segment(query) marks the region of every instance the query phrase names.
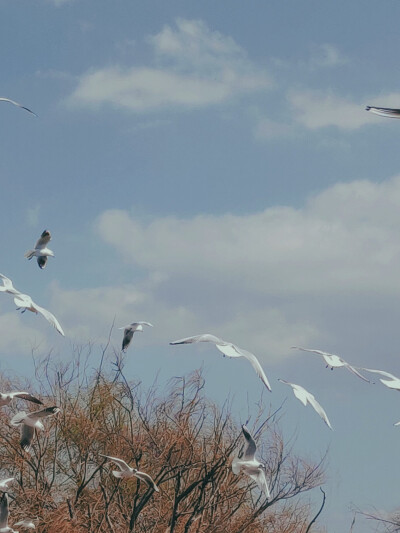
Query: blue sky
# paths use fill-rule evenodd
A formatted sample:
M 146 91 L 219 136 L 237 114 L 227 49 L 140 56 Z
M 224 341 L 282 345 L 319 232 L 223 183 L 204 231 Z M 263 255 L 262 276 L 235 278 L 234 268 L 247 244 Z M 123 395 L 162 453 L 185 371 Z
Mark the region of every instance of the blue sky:
M 400 6 L 397 1 L 297 1 L 275 2 L 203 1 L 0 0 L 0 96 L 11 98 L 36 111 L 38 118 L 3 102 L 0 108 L 2 211 L 2 273 L 58 317 L 68 337 L 63 339 L 39 317 L 16 315 L 12 300 L 5 295 L 0 302 L 0 368 L 23 373 L 30 364 L 31 350 L 67 357 L 73 343 L 105 344 L 114 317 L 116 326 L 147 319 L 156 326 L 137 335 L 128 353 L 127 369 L 150 384 L 158 371 L 161 382 L 204 364 L 208 393 L 219 400 L 234 394 L 239 419 L 246 416 L 245 401 L 256 402 L 262 387 L 250 367 L 241 361 L 221 359 L 211 347 L 169 347 L 170 340 L 205 332 L 213 333 L 256 353 L 270 379 L 274 392 L 263 399 L 276 408 L 285 398 L 284 432 L 298 434 L 298 450 L 318 459 L 329 448 L 326 510 L 320 519 L 330 533 L 348 531 L 352 518 L 351 507 L 389 511 L 397 505 L 398 471 L 396 460 L 400 430 L 392 425 L 400 419 L 395 392 L 364 382 L 342 369 L 331 372 L 314 356 L 289 349 L 293 344 L 335 352 L 357 366 L 379 368 L 400 375 L 398 352 L 400 237 L 400 122 L 368 114 L 364 105 L 400 107 L 398 64 Z M 311 409 L 302 407 L 277 378 L 299 383 L 314 393 L 326 410 L 335 430 L 331 433 Z M 52 232 L 55 256 L 43 272 L 22 257 L 46 227 Z M 372 525 L 358 518 L 353 533 L 373 531 Z M 113 330 L 112 346 L 119 347 L 121 331 Z

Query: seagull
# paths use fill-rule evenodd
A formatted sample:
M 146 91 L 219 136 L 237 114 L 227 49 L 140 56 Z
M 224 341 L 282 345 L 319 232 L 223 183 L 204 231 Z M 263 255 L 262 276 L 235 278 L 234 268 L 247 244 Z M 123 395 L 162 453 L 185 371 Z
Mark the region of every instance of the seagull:
M 14 524 L 14 526 L 20 526 L 27 529 L 36 529 L 36 527 L 33 521 L 34 520 L 28 519 L 23 519 L 25 520 L 21 520 Z M 1 529 L 0 532 L 1 533 Z
M 22 399 L 38 404 L 43 404 L 43 402 L 38 399 L 27 392 L 13 392 L 9 393 L 0 393 L 0 407 L 2 407 L 6 405 L 9 405 L 14 398 L 18 398 Z
M 8 102 L 14 105 L 27 111 L 37 117 L 37 114 L 33 112 L 33 111 L 17 102 L 8 98 L 2 97 L 0 97 L 0 101 Z
M 293 346 L 292 349 L 296 349 L 316 354 L 322 356 L 326 363 L 326 368 L 330 367 L 332 371 L 334 367 L 344 367 L 348 369 L 348 370 L 356 375 L 366 382 L 370 383 L 370 381 L 359 373 L 353 366 L 348 363 L 343 359 L 337 355 L 318 350 L 302 348 L 302 347 Z
M 10 483 L 16 479 L 14 478 L 8 478 L 6 479 L 0 480 L 0 491 L 3 492 L 8 492 L 9 488 Z
M 10 420 L 10 424 L 14 426 L 20 426 L 21 432 L 21 437 L 20 444 L 24 451 L 29 452 L 31 447 L 33 438 L 35 433 L 35 430 L 44 429 L 43 424 L 40 419 L 57 414 L 60 410 L 60 407 L 53 406 L 41 410 L 28 413 L 28 414 L 24 411 L 19 412 Z M 0 529 L 0 533 L 2 533 L 1 528 Z
M 25 294 L 20 293 L 14 298 L 14 302 L 18 310 L 22 309 L 22 313 L 28 310 L 37 314 L 38 313 L 42 314 L 51 325 L 63 336 L 65 336 L 64 332 L 60 324 L 54 315 L 49 311 L 41 307 L 34 302 L 30 296 Z
M 145 481 L 149 487 L 151 487 L 154 491 L 159 492 L 160 490 L 157 486 L 153 480 L 150 475 L 147 474 L 129 466 L 126 462 L 121 459 L 101 454 L 98 454 L 102 457 L 104 457 L 115 463 L 120 469 L 119 471 L 114 471 L 112 472 L 115 477 L 119 479 L 130 479 L 136 477 L 143 481 Z
M 366 106 L 366 110 L 378 115 L 391 118 L 400 118 L 400 109 L 388 108 L 377 107 L 371 106 Z
M 129 346 L 132 340 L 133 336 L 136 331 L 143 331 L 143 326 L 146 325 L 144 326 L 154 327 L 151 323 L 142 321 L 138 321 L 140 322 L 135 322 L 123 327 L 117 328 L 124 331 L 124 335 L 122 343 L 122 351 L 125 352 Z
M 245 451 L 237 457 L 235 457 L 232 463 L 232 472 L 237 475 L 242 471 L 253 479 L 257 484 L 261 491 L 265 493 L 267 498 L 270 499 L 270 491 L 266 480 L 265 465 L 257 460 L 255 456 L 257 449 L 256 443 L 245 425 L 242 425 L 242 431 L 247 444 Z
M 8 495 L 5 491 L 2 496 L 0 500 L 0 533 L 18 533 L 18 531 L 17 531 L 12 528 L 8 526 L 9 506 L 8 499 Z
M 188 344 L 202 342 L 209 342 L 215 344 L 217 348 L 224 356 L 233 357 L 244 357 L 249 360 L 257 374 L 269 391 L 271 391 L 271 387 L 264 371 L 255 355 L 245 350 L 238 347 L 232 343 L 223 340 L 211 334 L 202 334 L 200 335 L 194 336 L 170 342 L 170 345 L 184 344 Z
M 325 411 L 315 398 L 314 395 L 307 391 L 306 389 L 299 385 L 288 382 L 280 378 L 279 381 L 292 387 L 294 394 L 298 400 L 300 400 L 305 406 L 309 403 L 324 421 L 328 427 L 332 430 L 333 429 L 330 423 Z
M 1 278 L 3 282 L 3 286 L 0 286 L 0 292 L 6 292 L 13 295 L 17 295 L 21 294 L 13 285 L 12 281 L 7 277 L 2 274 L 0 274 L 0 278 Z
M 51 235 L 48 230 L 44 230 L 35 245 L 35 248 L 25 253 L 25 257 L 30 261 L 33 257 L 37 257 L 37 262 L 40 268 L 44 269 L 46 265 L 49 256 L 54 257 L 54 253 L 47 247 L 47 245 L 51 239 Z

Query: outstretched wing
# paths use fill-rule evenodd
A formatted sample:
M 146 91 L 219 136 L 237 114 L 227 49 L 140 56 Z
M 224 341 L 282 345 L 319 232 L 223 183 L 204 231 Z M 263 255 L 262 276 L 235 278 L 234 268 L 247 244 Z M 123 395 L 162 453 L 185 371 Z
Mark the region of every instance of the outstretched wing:
M 60 324 L 54 315 L 49 311 L 43 308 L 32 302 L 35 309 L 42 314 L 53 327 L 63 336 L 65 336 L 64 332 Z
M 46 256 L 41 256 L 37 257 L 37 262 L 40 269 L 44 269 L 47 263 L 48 257 Z
M 2 97 L 1 96 L 0 101 L 8 102 L 18 107 L 27 111 L 35 116 L 37 116 L 37 114 L 33 112 L 33 111 L 17 102 L 8 98 Z
M 333 429 L 325 411 L 319 403 L 312 394 L 309 393 L 308 400 L 310 404 L 319 415 L 324 421 L 328 427 L 332 430 Z
M 149 487 L 152 487 L 154 491 L 158 492 L 160 491 L 159 489 L 151 477 L 151 476 L 143 472 L 137 471 L 135 472 L 134 470 L 134 475 L 141 480 L 145 481 Z
M 267 498 L 269 499 L 270 497 L 270 491 L 268 486 L 264 469 L 261 466 L 256 474 L 252 473 L 248 474 L 257 484 L 261 491 L 265 493 Z
M 121 470 L 121 471 L 130 472 L 131 472 L 131 469 L 127 463 L 121 459 L 114 457 L 101 454 L 98 454 L 102 457 L 104 457 L 115 463 Z
M 8 395 L 12 397 L 10 398 L 18 398 L 22 399 L 38 404 L 42 404 L 44 403 L 29 393 L 27 392 L 13 392 Z
M 48 230 L 44 230 L 41 235 L 39 239 L 37 241 L 35 245 L 35 249 L 40 249 L 45 248 L 51 239 L 51 235 L 49 231 Z
M 378 115 L 386 117 L 395 118 L 400 118 L 400 109 L 390 108 L 386 108 L 370 106 L 366 106 L 366 110 Z
M 24 451 L 29 452 L 31 447 L 34 436 L 35 430 L 35 428 L 26 424 L 22 424 L 21 427 L 21 435 L 20 444 Z
M 209 334 L 200 334 L 202 335 L 198 335 L 185 338 L 170 342 L 170 345 L 184 344 L 188 344 L 202 342 L 211 342 L 215 344 L 222 344 L 220 345 L 227 344 L 223 340 L 213 335 Z
M 345 363 L 344 366 L 351 372 L 362 379 L 364 381 L 370 383 L 370 380 L 369 380 L 361 374 L 359 373 L 357 369 L 348 363 L 347 362 L 343 362 Z
M 33 419 L 38 419 L 43 418 L 57 414 L 60 410 L 60 408 L 56 406 L 51 406 L 53 407 L 48 407 L 39 411 L 35 411 L 28 414 L 27 417 Z
M 269 391 L 272 391 L 270 384 L 267 377 L 256 356 L 253 354 L 245 350 L 241 349 L 239 349 L 239 351 L 245 358 L 249 360 L 257 374 Z
M 0 500 L 0 529 L 6 529 L 8 526 L 8 516 L 9 512 L 8 505 L 8 494 L 4 492 Z
M 242 429 L 242 430 L 244 437 L 246 441 L 246 447 L 242 460 L 250 461 L 253 460 L 257 449 L 256 443 L 255 442 L 247 427 L 243 424 Z

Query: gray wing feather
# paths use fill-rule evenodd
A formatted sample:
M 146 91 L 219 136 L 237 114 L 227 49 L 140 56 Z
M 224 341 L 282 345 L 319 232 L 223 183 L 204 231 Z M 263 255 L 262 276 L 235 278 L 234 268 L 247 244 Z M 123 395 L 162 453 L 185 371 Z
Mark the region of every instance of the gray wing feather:
M 246 450 L 245 448 L 243 459 L 246 460 L 251 460 L 254 458 L 256 451 L 257 447 L 255 442 L 249 431 L 245 425 L 243 425 L 242 428 L 243 434 L 245 438 L 247 445 Z
M 20 444 L 24 451 L 29 452 L 29 451 L 31 447 L 35 431 L 34 427 L 30 426 L 26 424 L 22 424 L 21 427 L 21 437 Z

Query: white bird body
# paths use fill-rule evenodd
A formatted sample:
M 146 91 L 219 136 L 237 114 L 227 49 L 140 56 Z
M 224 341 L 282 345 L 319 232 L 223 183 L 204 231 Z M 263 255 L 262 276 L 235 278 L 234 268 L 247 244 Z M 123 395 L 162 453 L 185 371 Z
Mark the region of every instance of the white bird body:
M 126 462 L 121 459 L 101 454 L 99 455 L 108 459 L 116 464 L 120 469 L 119 471 L 112 471 L 114 476 L 120 479 L 131 479 L 134 477 L 146 482 L 146 484 L 154 490 L 154 491 L 159 492 L 159 489 L 153 480 L 150 475 L 147 474 L 129 466 Z
M 394 118 L 400 118 L 400 109 L 390 108 L 386 108 L 370 106 L 366 106 L 366 110 L 377 115 L 385 117 Z
M 8 393 L 0 393 L 0 407 L 2 407 L 6 405 L 9 405 L 14 398 L 27 400 L 37 404 L 41 404 L 44 402 L 42 402 L 38 399 L 27 392 L 12 392 Z
M 235 457 L 232 463 L 232 472 L 237 475 L 242 471 L 253 479 L 257 484 L 260 490 L 265 493 L 267 498 L 270 499 L 270 491 L 266 480 L 265 465 L 256 459 L 255 456 L 257 449 L 256 443 L 245 425 L 243 425 L 242 428 L 243 434 L 246 441 L 246 447 L 242 456 Z
M 314 395 L 307 391 L 306 389 L 299 385 L 291 383 L 281 379 L 279 381 L 292 387 L 295 396 L 305 407 L 309 403 L 319 415 L 323 419 L 326 424 L 331 430 L 333 429 L 327 416 L 325 411 L 316 399 L 315 399 Z
M 14 298 L 14 302 L 18 310 L 23 308 L 22 313 L 28 310 L 37 314 L 39 313 L 43 315 L 50 324 L 63 336 L 65 336 L 64 332 L 60 324 L 54 315 L 49 311 L 41 307 L 34 302 L 30 296 L 25 294 L 20 293 Z
M 33 257 L 37 257 L 37 261 L 40 268 L 42 269 L 46 267 L 48 257 L 54 257 L 53 251 L 48 248 L 47 245 L 51 239 L 51 235 L 48 230 L 44 230 L 39 238 L 36 243 L 34 249 L 29 251 L 25 253 L 25 257 L 30 261 Z
M 244 357 L 250 362 L 257 374 L 266 387 L 271 391 L 271 387 L 267 377 L 256 356 L 246 350 L 242 349 L 230 342 L 225 341 L 211 334 L 203 334 L 181 339 L 176 341 L 170 342 L 170 345 L 187 344 L 202 342 L 209 342 L 215 345 L 220 352 L 225 356 L 230 357 Z
M 15 101 L 5 97 L 0 97 L 0 101 L 2 101 L 10 103 L 18 107 L 27 111 L 37 117 L 37 116 L 38 115 L 28 108 Z
M 370 381 L 361 374 L 359 373 L 357 369 L 348 363 L 342 358 L 340 356 L 319 350 L 303 348 L 301 347 L 293 346 L 292 348 L 316 354 L 317 355 L 322 356 L 327 365 L 327 367 L 334 368 L 344 367 L 354 374 L 356 375 L 366 382 L 370 383 Z
M 25 451 L 29 452 L 32 442 L 34 436 L 35 430 L 43 430 L 44 426 L 40 419 L 57 414 L 61 409 L 55 406 L 53 407 L 49 407 L 38 411 L 27 413 L 24 411 L 19 412 L 10 420 L 10 424 L 17 427 L 20 426 L 21 432 L 21 436 L 20 445 Z
M 122 351 L 126 351 L 132 340 L 133 336 L 136 331 L 143 331 L 143 326 L 154 327 L 151 323 L 143 321 L 138 321 L 140 322 L 135 322 L 119 328 L 120 330 L 124 330 L 124 334 L 122 344 Z

